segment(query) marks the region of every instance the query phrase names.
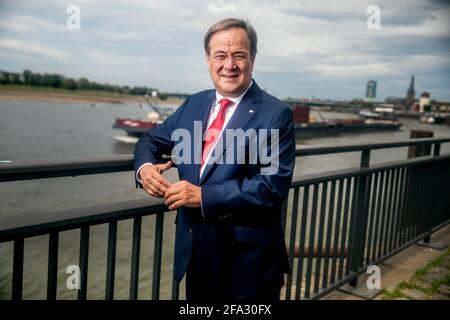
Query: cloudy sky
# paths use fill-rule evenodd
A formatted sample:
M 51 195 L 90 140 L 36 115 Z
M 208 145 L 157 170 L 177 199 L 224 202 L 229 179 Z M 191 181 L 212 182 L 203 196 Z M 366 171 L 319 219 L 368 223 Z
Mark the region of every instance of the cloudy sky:
M 389 96 L 405 96 L 412 72 L 416 75 L 416 96 L 426 89 L 435 99 L 450 100 L 450 0 L 348 0 L 334 1 L 308 0 L 302 1 L 168 0 L 107 0 L 103 1 L 81 0 L 14 1 L 0 0 L 0 69 L 12 71 L 27 69 L 37 72 L 61 74 L 77 78 L 84 76 L 93 81 L 123 85 L 156 87 L 164 91 L 191 93 L 212 87 L 205 63 L 202 40 L 204 33 L 211 24 L 223 18 L 238 17 L 248 19 L 258 32 L 258 51 L 254 74 L 255 81 L 271 93 L 280 97 L 302 97 L 345 100 L 364 97 L 366 83 L 370 78 L 378 81 L 377 98 L 383 99 Z M 78 5 L 81 11 L 81 29 L 69 30 L 65 24 L 69 16 L 66 12 L 68 5 Z M 381 10 L 381 30 L 370 30 L 366 25 L 369 15 L 366 11 L 370 4 L 378 5 Z

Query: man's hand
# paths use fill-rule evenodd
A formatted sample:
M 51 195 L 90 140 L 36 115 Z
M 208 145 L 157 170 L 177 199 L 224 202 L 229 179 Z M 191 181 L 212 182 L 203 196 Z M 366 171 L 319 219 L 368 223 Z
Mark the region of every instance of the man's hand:
M 146 192 L 152 196 L 161 198 L 164 197 L 166 191 L 170 184 L 162 175 L 162 173 L 170 168 L 172 164 L 172 161 L 168 161 L 167 163 L 163 164 L 151 165 L 147 165 L 143 166 L 139 172 L 139 175 L 142 182 L 143 187 Z
M 165 194 L 165 202 L 166 206 L 168 206 L 170 210 L 174 210 L 183 207 L 197 208 L 201 206 L 201 188 L 186 181 L 187 180 L 183 180 L 172 184 L 167 190 Z

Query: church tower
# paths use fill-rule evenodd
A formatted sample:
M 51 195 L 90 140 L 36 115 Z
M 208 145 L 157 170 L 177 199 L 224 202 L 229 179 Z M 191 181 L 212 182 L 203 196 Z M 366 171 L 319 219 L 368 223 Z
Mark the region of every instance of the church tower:
M 406 98 L 406 108 L 409 109 L 411 108 L 414 103 L 415 97 L 414 82 L 415 80 L 414 73 L 411 78 L 411 80 L 409 88 L 407 91 Z

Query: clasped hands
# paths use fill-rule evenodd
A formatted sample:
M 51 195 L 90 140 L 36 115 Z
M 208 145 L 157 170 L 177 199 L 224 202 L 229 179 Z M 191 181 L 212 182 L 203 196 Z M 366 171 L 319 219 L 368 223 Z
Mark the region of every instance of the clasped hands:
M 148 165 L 141 168 L 139 172 L 140 177 L 144 190 L 150 195 L 155 197 L 164 198 L 166 206 L 172 211 L 181 207 L 186 207 L 197 208 L 201 206 L 201 187 L 192 184 L 185 180 L 179 181 L 175 183 L 171 183 L 165 179 L 162 173 L 170 168 L 172 164 L 172 160 L 164 164 Z

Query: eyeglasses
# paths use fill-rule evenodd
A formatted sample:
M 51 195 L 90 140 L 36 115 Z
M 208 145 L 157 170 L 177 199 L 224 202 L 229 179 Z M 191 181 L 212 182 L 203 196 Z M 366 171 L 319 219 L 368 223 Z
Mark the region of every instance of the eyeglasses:
M 231 58 L 235 63 L 237 62 L 241 62 L 248 61 L 250 55 L 246 53 L 236 53 L 230 56 L 224 53 L 218 53 L 212 56 L 212 60 L 217 63 L 222 63 L 226 62 L 231 56 Z

